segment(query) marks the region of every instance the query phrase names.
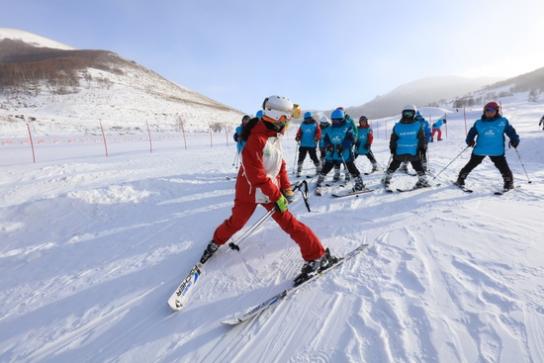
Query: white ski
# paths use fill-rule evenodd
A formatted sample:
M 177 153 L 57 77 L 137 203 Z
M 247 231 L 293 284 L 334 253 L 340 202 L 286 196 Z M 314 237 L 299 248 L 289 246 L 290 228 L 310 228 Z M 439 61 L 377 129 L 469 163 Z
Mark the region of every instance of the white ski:
M 288 296 L 296 292 L 301 288 L 316 280 L 325 274 L 341 265 L 346 261 L 352 258 L 365 249 L 369 244 L 363 243 L 339 260 L 336 264 L 312 277 L 299 285 L 288 288 L 273 296 L 260 304 L 250 308 L 244 312 L 235 314 L 221 322 L 226 325 L 234 326 L 249 320 L 259 315 L 264 311 L 272 307 L 277 305 L 281 302 Z
M 196 284 L 199 280 L 201 273 L 202 265 L 199 263 L 197 263 L 182 281 L 178 287 L 168 300 L 168 304 L 172 310 L 177 311 L 181 310 L 185 305 L 190 295 L 194 289 Z

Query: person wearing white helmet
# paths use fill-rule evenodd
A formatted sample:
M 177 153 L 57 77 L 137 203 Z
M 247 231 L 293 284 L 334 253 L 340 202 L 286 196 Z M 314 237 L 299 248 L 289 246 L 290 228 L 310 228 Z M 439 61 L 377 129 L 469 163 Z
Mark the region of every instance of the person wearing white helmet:
M 388 168 L 382 181 L 385 188 L 389 188 L 390 183 L 393 173 L 398 169 L 402 162 L 409 161 L 418 174 L 418 181 L 414 188 L 426 187 L 430 186 L 426 178 L 421 159 L 421 155 L 425 153 L 427 146 L 423 126 L 416 119 L 417 108 L 413 105 L 403 107 L 401 120 L 394 125 L 390 140 L 390 149 L 392 156 L 392 160 Z
M 296 219 L 288 209 L 288 205 L 294 198 L 286 169 L 280 137 L 285 131 L 288 123 L 293 116 L 300 111 L 288 98 L 276 96 L 272 96 L 265 99 L 263 103 L 263 113 L 260 119 L 254 118 L 244 127 L 242 138 L 246 143 L 242 152 L 242 161 L 237 178 L 234 204 L 231 215 L 215 231 L 213 237 L 202 256 L 201 263 L 205 263 L 217 251 L 218 247 L 224 244 L 238 231 L 246 224 L 258 205 L 262 205 L 267 210 L 275 209 L 272 217 L 279 225 L 299 246 L 302 256 L 305 261 L 300 274 L 295 280 L 295 284 L 299 284 L 319 272 L 332 266 L 338 259 L 330 254 L 329 249 L 324 247 L 313 231 L 307 226 Z

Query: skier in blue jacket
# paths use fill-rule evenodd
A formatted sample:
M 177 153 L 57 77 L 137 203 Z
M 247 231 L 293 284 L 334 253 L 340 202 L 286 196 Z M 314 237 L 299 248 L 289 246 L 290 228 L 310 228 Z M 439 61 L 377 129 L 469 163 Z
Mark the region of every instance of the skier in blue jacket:
M 432 142 L 430 123 L 422 116 L 419 110 L 417 110 L 415 119 L 422 125 L 425 137 L 425 140 L 427 143 Z M 421 159 L 422 165 L 425 171 L 427 171 L 427 148 L 425 151 L 421 153 Z M 408 162 L 406 161 L 401 164 L 399 171 L 409 174 L 408 167 Z
M 241 137 L 243 130 L 244 126 L 248 123 L 251 118 L 249 115 L 244 115 L 242 119 L 241 123 L 235 130 L 235 134 L 234 132 L 233 138 L 236 143 L 237 151 L 238 154 L 241 154 L 245 144 L 245 142 Z
M 337 109 L 331 113 L 332 125 L 325 130 L 324 143 L 326 151 L 325 163 L 322 168 L 317 180 L 316 194 L 320 195 L 320 190 L 326 176 L 335 166 L 344 164 L 354 179 L 354 184 L 353 191 L 359 191 L 364 189 L 364 184 L 359 171 L 354 163 L 353 146 L 355 137 L 352 126 L 346 120 L 344 110 Z
M 299 153 L 296 177 L 300 177 L 301 175 L 303 163 L 308 152 L 316 168 L 316 174 L 318 174 L 320 170 L 320 162 L 316 154 L 317 145 L 321 137 L 321 130 L 311 112 L 305 112 L 304 116 L 304 120 L 301 124 L 298 130 L 295 138 L 298 143 L 299 141 Z
M 425 151 L 427 147 L 423 128 L 420 122 L 417 122 L 415 118 L 417 109 L 412 105 L 403 107 L 401 120 L 394 125 L 390 140 L 390 149 L 392 156 L 392 160 L 388 168 L 382 181 L 384 187 L 388 188 L 393 174 L 404 161 L 410 161 L 412 167 L 416 170 L 418 177 L 418 181 L 415 186 L 416 188 L 429 186 L 421 161 L 421 156 Z
M 421 115 L 420 111 L 417 111 L 416 114 L 416 121 L 420 122 L 422 125 L 424 130 L 425 138 L 427 142 L 430 142 L 432 138 L 431 135 L 431 128 L 429 122 Z
M 324 140 L 325 136 L 325 129 L 326 129 L 331 126 L 331 122 L 327 119 L 327 117 L 323 115 L 320 121 L 321 136 L 319 141 L 320 157 L 321 165 L 324 165 L 326 152 Z
M 371 172 L 374 172 L 378 170 L 377 166 L 377 162 L 372 152 L 371 147 L 374 138 L 373 135 L 373 131 L 368 122 L 368 118 L 363 115 L 359 117 L 358 138 L 355 144 L 355 159 L 360 155 L 366 156 L 372 164 L 372 168 Z
M 442 141 L 442 134 L 441 127 L 445 124 L 447 123 L 446 117 L 442 118 L 441 118 L 434 122 L 432 126 L 431 141 L 432 143 L 434 140 L 434 136 L 436 132 L 437 134 L 437 141 Z
M 509 190 L 513 188 L 513 175 L 508 165 L 505 155 L 505 134 L 510 138 L 509 146 L 516 148 L 520 144 L 520 139 L 518 135 L 507 119 L 501 115 L 499 103 L 492 101 L 485 105 L 482 117 L 476 121 L 467 134 L 466 141 L 467 145 L 474 148 L 470 160 L 461 170 L 455 184 L 464 188 L 466 178 L 473 169 L 482 162 L 485 157 L 489 156 L 491 160 L 499 170 L 503 178 L 504 184 L 504 190 Z

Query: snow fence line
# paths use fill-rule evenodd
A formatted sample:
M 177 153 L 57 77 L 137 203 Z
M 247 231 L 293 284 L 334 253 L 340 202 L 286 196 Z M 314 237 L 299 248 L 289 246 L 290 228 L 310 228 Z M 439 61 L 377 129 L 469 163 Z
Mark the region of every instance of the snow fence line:
M 125 129 L 115 126 L 109 126 L 100 119 L 95 130 L 75 131 L 71 130 L 39 127 L 31 122 L 26 122 L 25 126 L 9 137 L 0 137 L 0 147 L 17 149 L 13 152 L 22 163 L 44 161 L 48 160 L 40 151 L 45 147 L 57 145 L 92 146 L 102 144 L 104 149 L 101 153 L 98 148 L 93 147 L 80 156 L 97 156 L 101 154 L 107 158 L 119 148 L 114 145 L 128 144 L 132 145 L 133 152 L 140 152 L 147 147 L 150 154 L 168 142 L 168 148 L 178 147 L 183 150 L 198 147 L 207 146 L 211 147 L 224 145 L 229 146 L 235 142 L 232 140 L 234 128 L 230 125 L 219 127 L 213 124 L 205 131 L 187 131 L 182 122 L 174 127 L 151 124 L 147 121 L 140 127 Z M 47 154 L 52 155 L 50 149 Z
M 143 143 L 147 144 L 151 154 L 163 141 L 175 142 L 168 147 L 179 147 L 187 150 L 192 147 L 201 147 L 207 144 L 211 148 L 224 145 L 228 146 L 234 143 L 232 139 L 234 128 L 229 125 L 220 125 L 216 124 L 210 125 L 207 131 L 189 131 L 185 129 L 185 123 L 180 120 L 175 126 L 154 124 L 150 125 L 148 121 L 140 127 L 134 127 L 126 129 L 116 126 L 109 126 L 101 120 L 98 120 L 96 129 L 67 132 L 66 128 L 62 129 L 36 127 L 34 122 L 26 122 L 26 127 L 20 131 L 18 135 L 0 138 L 0 146 L 7 147 L 28 145 L 30 153 L 22 148 L 17 152 L 28 156 L 16 158 L 22 163 L 48 160 L 43 157 L 38 159 L 40 149 L 45 146 L 56 145 L 91 145 L 102 144 L 104 157 L 109 157 L 111 153 L 113 144 L 142 144 L 141 150 L 138 146 L 133 152 L 141 152 L 144 148 Z M 396 117 L 392 117 L 369 121 L 376 139 L 388 140 L 394 124 L 398 121 Z M 93 149 L 81 156 L 99 156 L 98 149 Z M 463 109 L 466 135 L 467 127 L 466 109 Z M 432 124 L 432 115 L 426 115 L 427 120 Z M 448 138 L 448 127 L 445 123 L 445 137 Z M 298 128 L 296 124 L 291 127 L 291 131 Z M 357 125 L 358 120 L 354 120 Z

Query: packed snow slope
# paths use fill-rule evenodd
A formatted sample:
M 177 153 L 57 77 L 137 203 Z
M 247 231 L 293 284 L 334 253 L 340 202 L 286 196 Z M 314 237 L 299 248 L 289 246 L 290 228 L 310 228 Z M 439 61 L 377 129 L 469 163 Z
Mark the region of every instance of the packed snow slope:
M 257 303 L 288 286 L 302 264 L 297 246 L 271 221 L 241 245 L 240 253 L 223 248 L 208 262 L 189 306 L 175 314 L 165 304 L 170 294 L 200 256 L 215 227 L 229 215 L 233 197 L 233 166 L 234 146 L 201 146 L 183 150 L 181 141 L 158 144 L 154 152 L 114 149 L 106 160 L 98 147 L 92 156 L 78 157 L 81 146 L 52 145 L 41 148 L 41 163 L 15 164 L 6 158 L 29 151 L 21 145 L 2 145 L 0 183 L 0 362 L 536 362 L 544 362 L 544 207 L 544 172 L 543 131 L 537 129 L 544 105 L 521 103 L 505 104 L 505 113 L 521 135 L 520 151 L 533 183 L 528 184 L 515 153 L 507 149 L 507 156 L 515 175 L 516 190 L 499 197 L 492 194 L 503 186 L 498 172 L 488 159 L 466 181 L 475 193 L 467 194 L 448 184 L 470 156 L 468 151 L 443 173 L 441 186 L 400 194 L 385 194 L 381 189 L 357 198 L 332 199 L 329 195 L 311 198 L 312 213 L 299 204 L 292 207 L 293 212 L 313 229 L 331 251 L 340 256 L 365 240 L 371 245 L 367 251 L 249 323 L 232 328 L 221 325 L 221 319 Z M 464 148 L 464 123 L 461 114 L 451 113 L 447 140 L 430 145 L 429 162 L 436 173 Z M 381 165 L 389 158 L 386 139 L 379 136 L 373 149 Z M 294 155 L 294 127 L 284 140 L 287 164 L 292 167 Z M 395 175 L 392 186 L 405 187 L 415 183 L 415 177 Z M 378 188 L 380 174 L 365 177 L 366 185 Z M 368 160 L 356 160 L 363 170 L 369 170 Z M 265 213 L 260 207 L 250 223 Z M 468 113 L 471 124 L 478 112 Z

